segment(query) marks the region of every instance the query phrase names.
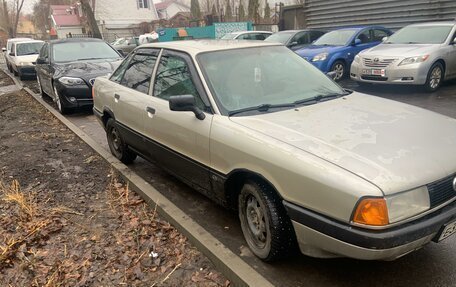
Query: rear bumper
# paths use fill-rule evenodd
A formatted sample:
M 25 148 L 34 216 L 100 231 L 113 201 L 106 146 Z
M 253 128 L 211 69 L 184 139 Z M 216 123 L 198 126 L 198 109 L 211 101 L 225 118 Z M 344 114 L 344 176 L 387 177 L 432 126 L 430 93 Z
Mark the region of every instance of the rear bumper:
M 318 257 L 334 257 L 341 256 L 369 260 L 392 260 L 420 248 L 431 241 L 437 234 L 444 224 L 456 220 L 456 201 L 426 216 L 411 222 L 384 230 L 371 230 L 355 227 L 351 225 L 337 221 L 313 212 L 288 202 L 283 202 L 293 223 L 301 250 L 305 254 Z

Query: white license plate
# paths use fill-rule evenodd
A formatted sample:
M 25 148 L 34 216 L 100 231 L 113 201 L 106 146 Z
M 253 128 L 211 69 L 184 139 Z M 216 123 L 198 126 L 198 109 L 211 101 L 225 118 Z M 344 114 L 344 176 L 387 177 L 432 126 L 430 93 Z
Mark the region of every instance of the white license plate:
M 446 225 L 441 233 L 439 239 L 438 237 L 438 242 L 442 241 L 443 240 L 456 233 L 456 221 L 455 221 Z
M 385 69 L 363 69 L 362 72 L 363 75 L 369 75 L 380 76 L 385 77 L 386 73 L 385 74 Z

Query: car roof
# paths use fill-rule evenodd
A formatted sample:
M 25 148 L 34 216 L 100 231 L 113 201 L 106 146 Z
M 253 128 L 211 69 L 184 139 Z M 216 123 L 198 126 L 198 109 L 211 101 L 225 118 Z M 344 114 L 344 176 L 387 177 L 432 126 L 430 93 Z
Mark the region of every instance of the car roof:
M 18 42 L 32 40 L 34 39 L 30 38 L 10 38 L 12 39 L 8 39 L 7 42 Z
M 321 29 L 296 29 L 292 30 L 285 30 L 277 32 L 275 33 L 295 33 L 309 31 L 317 31 L 324 32 L 327 30 Z
M 51 40 L 50 43 L 52 44 L 67 43 L 78 42 L 76 43 L 87 42 L 105 42 L 101 39 L 95 38 L 65 38 L 67 39 L 63 39 Z
M 408 25 L 409 26 L 438 26 L 445 25 L 452 26 L 456 25 L 456 21 L 434 21 L 436 22 L 431 22 L 419 23 Z
M 234 31 L 236 32 L 232 32 L 228 34 L 232 34 L 239 35 L 244 34 L 259 33 L 265 33 L 272 34 L 272 32 L 270 31 Z
M 203 39 L 201 40 L 175 41 L 169 42 L 161 42 L 146 44 L 141 45 L 140 48 L 148 47 L 157 48 L 161 48 L 186 52 L 190 54 L 194 55 L 205 52 L 246 48 L 262 47 L 271 46 L 278 46 L 283 45 L 278 43 L 260 41 L 240 40 L 213 40 Z
M 44 43 L 44 41 L 40 40 L 25 40 L 21 41 L 15 42 L 17 46 L 19 44 L 30 43 Z

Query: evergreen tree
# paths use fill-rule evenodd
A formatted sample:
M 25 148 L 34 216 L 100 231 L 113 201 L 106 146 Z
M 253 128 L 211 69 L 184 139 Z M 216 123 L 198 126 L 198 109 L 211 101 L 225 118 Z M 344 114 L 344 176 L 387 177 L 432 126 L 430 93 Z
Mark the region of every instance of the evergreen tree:
M 201 17 L 201 13 L 200 9 L 199 0 L 191 0 L 191 15 L 193 19 L 200 19 Z
M 216 7 L 214 3 L 212 6 L 211 14 L 214 15 L 212 16 L 217 15 Z
M 268 2 L 266 0 L 266 4 L 264 10 L 264 18 L 267 22 L 271 17 L 271 10 Z
M 245 10 L 243 5 L 242 0 L 241 0 L 238 8 L 239 10 L 238 15 L 239 13 L 239 21 L 244 21 L 245 17 Z

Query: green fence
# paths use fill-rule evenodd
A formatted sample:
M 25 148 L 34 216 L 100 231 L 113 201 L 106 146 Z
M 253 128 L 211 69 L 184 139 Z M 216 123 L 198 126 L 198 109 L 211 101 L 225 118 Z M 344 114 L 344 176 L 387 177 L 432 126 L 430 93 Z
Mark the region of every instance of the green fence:
M 226 34 L 231 32 L 242 31 L 246 31 L 253 30 L 253 26 L 251 22 L 228 22 L 224 23 L 215 23 L 211 26 L 200 27 L 178 28 L 164 28 L 158 30 L 159 37 L 159 41 L 162 42 L 191 39 L 218 39 L 222 37 Z M 179 37 L 177 31 L 181 29 L 186 30 L 188 37 Z

